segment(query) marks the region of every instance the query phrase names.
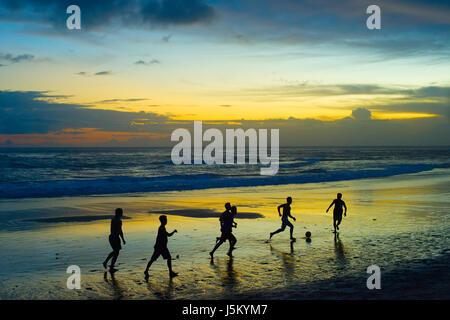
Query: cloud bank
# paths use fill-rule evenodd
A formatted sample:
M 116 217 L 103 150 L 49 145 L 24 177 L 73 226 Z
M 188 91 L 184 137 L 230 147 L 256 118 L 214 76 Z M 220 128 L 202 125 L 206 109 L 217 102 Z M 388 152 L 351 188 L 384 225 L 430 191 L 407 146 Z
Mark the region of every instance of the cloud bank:
M 56 145 L 75 145 L 84 146 L 88 145 L 105 146 L 171 146 L 170 133 L 177 128 L 185 128 L 192 130 L 192 121 L 174 120 L 169 117 L 150 112 L 124 112 L 108 110 L 90 109 L 85 106 L 50 102 L 45 100 L 48 96 L 45 92 L 29 91 L 0 91 L 0 144 L 4 146 L 31 145 L 39 146 Z M 450 146 L 450 125 L 448 117 L 440 116 L 426 118 L 387 120 L 372 119 L 370 110 L 363 108 L 357 108 L 347 117 L 333 121 L 324 121 L 312 119 L 288 119 L 203 121 L 203 129 L 216 128 L 223 130 L 230 128 L 245 128 L 266 129 L 276 128 L 280 129 L 280 145 L 285 146 L 393 146 L 397 145 L 410 146 Z M 136 100 L 132 98 L 122 100 Z
M 53 25 L 56 29 L 64 29 L 67 17 L 66 10 L 69 5 L 77 5 L 81 8 L 82 20 L 82 26 L 88 30 L 92 30 L 113 25 L 150 27 L 157 25 L 186 25 L 210 22 L 215 18 L 216 14 L 212 6 L 201 0 L 84 0 L 0 0 L 0 19 L 10 21 L 23 21 L 36 22 Z

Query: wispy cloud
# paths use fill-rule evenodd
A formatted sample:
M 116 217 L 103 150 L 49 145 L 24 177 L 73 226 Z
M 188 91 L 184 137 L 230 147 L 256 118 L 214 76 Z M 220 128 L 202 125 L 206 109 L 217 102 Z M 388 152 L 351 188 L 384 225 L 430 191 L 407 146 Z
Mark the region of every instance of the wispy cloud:
M 280 96 L 330 96 L 353 95 L 400 95 L 409 96 L 415 98 L 424 97 L 431 98 L 450 97 L 450 87 L 436 86 L 432 86 L 413 88 L 402 86 L 389 86 L 373 84 L 318 84 L 306 82 L 250 89 L 245 89 L 239 92 L 243 95 Z
M 97 101 L 97 103 L 106 103 L 123 102 L 130 102 L 145 101 L 150 99 L 142 98 L 129 98 L 127 99 L 110 99 Z
M 83 76 L 102 76 L 111 75 L 113 74 L 112 71 L 101 71 L 91 74 L 87 72 L 81 71 L 82 72 L 77 72 L 76 75 Z
M 110 71 L 102 71 L 94 73 L 95 76 L 99 76 L 110 75 L 113 73 Z
M 140 65 L 148 66 L 150 65 L 159 64 L 161 63 L 160 60 L 156 59 L 153 59 L 149 61 L 139 60 L 137 61 L 133 64 Z
M 450 119 L 450 86 L 431 86 L 417 87 L 394 85 L 358 84 L 318 84 L 306 82 L 284 85 L 280 85 L 257 88 L 244 89 L 224 93 L 230 98 L 234 97 L 246 101 L 261 102 L 290 103 L 297 101 L 299 106 L 305 106 L 319 103 L 323 108 L 325 104 L 319 102 L 325 98 L 334 101 L 335 106 L 331 105 L 324 107 L 329 108 L 347 109 L 362 106 L 372 111 L 388 113 L 409 113 L 444 116 Z
M 4 54 L 0 54 L 0 60 L 9 61 L 7 62 L 14 63 L 18 63 L 28 61 L 30 61 L 34 59 L 34 55 L 30 54 L 21 54 L 15 55 L 8 53 Z

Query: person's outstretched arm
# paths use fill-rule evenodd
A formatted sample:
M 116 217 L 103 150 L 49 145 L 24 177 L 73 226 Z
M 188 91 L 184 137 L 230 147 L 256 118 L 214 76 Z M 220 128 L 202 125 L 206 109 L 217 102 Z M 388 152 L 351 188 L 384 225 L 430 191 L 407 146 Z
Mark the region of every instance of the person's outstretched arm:
M 178 231 L 176 229 L 171 233 L 166 234 L 170 237 L 175 233 Z
M 331 207 L 332 207 L 335 202 L 334 199 L 326 211 L 327 213 Z
M 345 209 L 344 214 L 344 216 L 346 216 L 347 210 L 347 208 L 345 203 L 343 200 L 343 205 Z
M 280 217 L 281 215 L 280 208 L 281 208 L 285 205 L 279 205 L 277 209 L 279 214 Z
M 296 220 L 296 218 L 295 217 L 290 214 L 292 213 L 289 213 L 288 216 L 294 220 L 295 222 Z

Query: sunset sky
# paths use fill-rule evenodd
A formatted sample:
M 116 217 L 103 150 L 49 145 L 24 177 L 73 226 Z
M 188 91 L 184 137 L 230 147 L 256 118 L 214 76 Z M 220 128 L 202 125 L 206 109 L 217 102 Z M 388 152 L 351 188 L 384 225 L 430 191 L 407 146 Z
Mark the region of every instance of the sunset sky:
M 245 127 L 280 128 L 281 145 L 450 145 L 450 41 L 450 6 L 448 1 L 378 1 L 381 11 L 381 30 L 368 30 L 366 9 L 373 1 L 348 0 L 340 1 L 305 0 L 143 0 L 121 1 L 0 0 L 0 146 L 139 146 L 170 145 L 170 132 L 179 127 L 193 128 L 189 120 L 208 120 L 213 127 L 224 128 L 236 123 Z M 75 3 L 81 7 L 81 30 L 66 30 L 66 7 Z

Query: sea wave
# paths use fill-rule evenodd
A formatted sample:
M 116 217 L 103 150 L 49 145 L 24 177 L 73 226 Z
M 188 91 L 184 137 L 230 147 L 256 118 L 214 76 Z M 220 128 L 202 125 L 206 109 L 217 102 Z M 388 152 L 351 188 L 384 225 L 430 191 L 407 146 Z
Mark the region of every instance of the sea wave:
M 146 177 L 120 176 L 113 176 L 94 179 L 75 179 L 40 181 L 13 183 L 0 183 L 0 198 L 6 199 L 17 198 L 44 197 L 76 196 L 148 192 L 188 190 L 233 187 L 244 187 L 293 184 L 300 184 L 385 177 L 402 174 L 418 173 L 436 168 L 448 167 L 448 165 L 438 164 L 393 164 L 360 169 L 332 170 L 318 169 L 300 171 L 290 174 L 281 174 L 273 176 L 249 175 L 226 175 L 205 173 L 201 174 L 180 174 Z

